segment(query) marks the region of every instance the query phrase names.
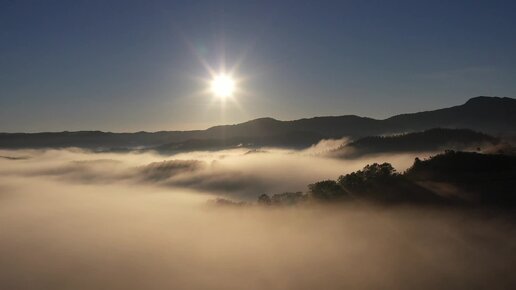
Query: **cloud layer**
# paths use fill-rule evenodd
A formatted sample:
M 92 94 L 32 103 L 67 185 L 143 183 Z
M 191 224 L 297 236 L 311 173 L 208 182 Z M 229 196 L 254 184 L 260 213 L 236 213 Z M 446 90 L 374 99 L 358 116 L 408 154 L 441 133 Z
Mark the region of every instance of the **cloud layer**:
M 25 156 L 25 159 L 0 159 L 0 288 L 5 289 L 310 289 L 509 289 L 516 284 L 512 270 L 515 264 L 516 234 L 513 219 L 505 214 L 408 208 L 334 207 L 301 207 L 270 210 L 258 207 L 224 208 L 210 206 L 205 201 L 220 195 L 254 200 L 256 192 L 279 192 L 283 190 L 304 190 L 304 186 L 312 181 L 329 178 L 357 169 L 374 160 L 334 160 L 311 153 L 271 149 L 250 153 L 243 149 L 217 152 L 198 152 L 164 157 L 152 154 L 95 154 L 82 151 L 2 151 L 1 156 Z M 391 161 L 400 169 L 410 165 L 414 156 L 379 156 L 380 161 Z
M 306 191 L 306 184 L 325 179 L 334 179 L 343 174 L 360 169 L 367 163 L 388 161 L 402 171 L 412 164 L 415 154 L 374 156 L 364 159 L 342 160 L 326 157 L 330 145 L 335 146 L 337 141 L 325 141 L 305 151 L 282 150 L 273 148 L 258 150 L 239 149 L 210 152 L 193 152 L 166 156 L 150 153 L 94 153 L 78 150 L 46 150 L 0 151 L 1 155 L 8 158 L 0 159 L 0 173 L 6 176 L 42 177 L 75 183 L 104 184 L 108 183 L 151 184 L 162 186 L 195 189 L 217 195 L 223 195 L 238 199 L 251 200 L 263 193 L 274 193 L 286 191 Z M 22 155 L 24 159 L 17 159 Z

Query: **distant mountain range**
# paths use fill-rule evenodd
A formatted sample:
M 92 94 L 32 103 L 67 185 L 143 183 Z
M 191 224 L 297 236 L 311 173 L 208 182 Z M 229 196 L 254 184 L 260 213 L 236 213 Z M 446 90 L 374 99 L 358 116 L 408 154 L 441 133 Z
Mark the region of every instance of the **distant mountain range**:
M 242 146 L 252 147 L 273 146 L 296 148 L 303 148 L 315 143 L 322 139 L 349 137 L 356 139 L 361 137 L 415 132 L 436 128 L 465 128 L 497 136 L 516 134 L 516 99 L 495 97 L 476 97 L 468 100 L 465 104 L 448 108 L 430 111 L 398 115 L 382 120 L 352 115 L 319 117 L 289 121 L 281 121 L 270 118 L 261 118 L 238 124 L 217 126 L 205 130 L 122 133 L 91 131 L 40 133 L 0 133 L 0 148 L 52 148 L 75 147 L 99 150 L 124 150 L 140 148 L 155 148 L 161 151 L 181 151 L 215 149 Z

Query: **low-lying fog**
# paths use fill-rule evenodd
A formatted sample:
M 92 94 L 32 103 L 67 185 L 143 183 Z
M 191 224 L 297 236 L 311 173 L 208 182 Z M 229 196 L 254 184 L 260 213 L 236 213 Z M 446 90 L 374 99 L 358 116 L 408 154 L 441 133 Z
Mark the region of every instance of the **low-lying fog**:
M 346 160 L 326 157 L 327 148 L 338 145 L 329 141 L 325 141 L 316 146 L 302 151 L 284 150 L 271 148 L 257 150 L 243 149 L 183 153 L 169 156 L 150 153 L 93 153 L 77 149 L 67 150 L 38 150 L 0 151 L 0 175 L 11 178 L 16 177 L 43 177 L 47 180 L 58 180 L 68 184 L 98 184 L 157 185 L 163 187 L 178 187 L 192 189 L 241 200 L 254 200 L 262 193 L 272 194 L 287 191 L 305 191 L 309 183 L 327 179 L 336 179 L 339 175 L 360 169 L 367 163 L 389 161 L 399 170 L 403 170 L 412 164 L 415 154 L 408 154 L 376 156 L 362 159 Z
M 516 232 L 512 218 L 500 213 L 481 213 L 463 210 L 419 208 L 378 208 L 359 206 L 308 206 L 272 209 L 256 207 L 229 208 L 210 205 L 207 201 L 219 196 L 240 200 L 255 200 L 260 193 L 278 193 L 284 191 L 306 191 L 306 184 L 325 179 L 334 179 L 372 162 L 390 162 L 400 171 L 411 165 L 415 156 L 425 157 L 429 154 L 386 155 L 352 160 L 325 158 L 322 145 L 303 151 L 269 149 L 250 151 L 246 149 L 188 153 L 166 156 L 149 153 L 94 153 L 77 150 L 36 150 L 0 151 L 0 289 L 342 289 L 509 289 L 516 286 L 513 270 L 516 264 Z

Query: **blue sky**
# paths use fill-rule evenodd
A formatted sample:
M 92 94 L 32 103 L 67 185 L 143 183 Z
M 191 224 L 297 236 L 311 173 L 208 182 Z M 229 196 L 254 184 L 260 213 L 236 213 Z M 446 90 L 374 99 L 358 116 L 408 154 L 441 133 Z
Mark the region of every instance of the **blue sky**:
M 284 120 L 315 116 L 353 114 L 381 118 L 400 113 L 432 109 L 460 104 L 477 95 L 516 96 L 516 5 L 514 1 L 110 1 L 50 1 L 0 0 L 0 131 L 12 132 L 57 131 L 67 130 L 148 131 L 203 128 L 222 123 L 232 123 L 268 116 Z M 239 64 L 235 72 L 241 91 L 223 105 L 205 92 L 209 76 L 200 59 L 218 71 L 224 62 L 228 68 Z

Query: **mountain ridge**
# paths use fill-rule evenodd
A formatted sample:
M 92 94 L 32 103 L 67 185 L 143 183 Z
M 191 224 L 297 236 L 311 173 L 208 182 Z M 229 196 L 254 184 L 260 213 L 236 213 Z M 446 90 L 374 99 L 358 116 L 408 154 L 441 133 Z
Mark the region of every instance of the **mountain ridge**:
M 451 129 L 436 128 L 423 131 L 389 136 L 371 136 L 357 139 L 342 146 L 334 150 L 331 154 L 340 157 L 360 157 L 369 154 L 374 154 L 408 152 L 421 152 L 451 150 L 459 150 L 457 151 L 472 149 L 479 151 L 481 147 L 487 146 L 487 149 L 500 144 L 500 139 L 491 136 L 486 134 L 473 131 L 469 129 Z
M 434 128 L 450 128 L 469 129 L 493 135 L 516 134 L 516 99 L 508 98 L 479 96 L 471 99 L 461 105 L 434 110 L 402 114 L 383 119 L 377 119 L 353 115 L 331 116 L 319 116 L 294 120 L 283 121 L 268 117 L 259 118 L 236 124 L 212 126 L 204 130 L 178 131 L 165 131 L 149 132 L 143 131 L 132 133 L 118 133 L 98 131 L 74 131 L 31 133 L 0 133 L 0 148 L 47 148 L 76 147 L 93 149 L 126 148 L 145 148 L 163 146 L 171 143 L 173 147 L 189 140 L 231 140 L 235 143 L 257 143 L 263 146 L 272 145 L 276 146 L 299 147 L 308 146 L 321 139 L 349 137 L 354 138 L 422 131 Z M 286 140 L 285 136 L 295 136 L 295 142 Z M 284 140 L 276 143 L 275 138 Z

